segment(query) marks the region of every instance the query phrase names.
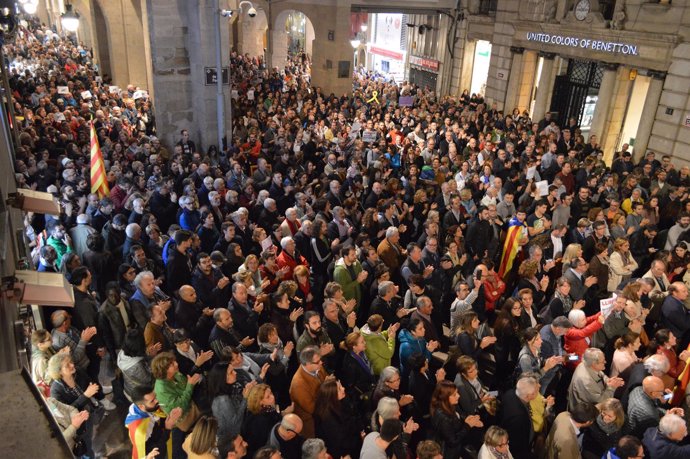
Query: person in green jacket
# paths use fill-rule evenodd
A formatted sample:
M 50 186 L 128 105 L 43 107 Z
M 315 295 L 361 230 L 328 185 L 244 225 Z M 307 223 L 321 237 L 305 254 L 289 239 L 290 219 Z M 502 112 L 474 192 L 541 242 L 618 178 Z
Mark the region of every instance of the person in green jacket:
M 54 248 L 57 254 L 56 267 L 60 267 L 61 265 L 62 257 L 68 252 L 73 251 L 71 245 L 71 240 L 64 227 L 60 221 L 56 220 L 52 220 L 46 225 L 49 236 L 45 243 Z
M 173 451 L 180 451 L 185 437 L 185 432 L 190 431 L 197 419 L 188 419 L 188 416 L 198 417 L 199 411 L 193 408 L 192 398 L 195 385 L 200 381 L 202 375 L 197 373 L 192 376 L 186 376 L 180 372 L 175 356 L 172 352 L 164 352 L 157 355 L 152 361 L 151 366 L 152 375 L 156 378 L 155 387 L 155 393 L 161 408 L 168 416 L 173 409 L 180 407 L 182 414 L 176 424 L 176 428 L 172 432 Z
M 344 297 L 348 300 L 355 299 L 358 307 L 361 300 L 361 284 L 367 279 L 368 272 L 363 269 L 358 259 L 355 247 L 352 246 L 342 249 L 342 257 L 336 264 L 333 275 L 334 281 L 342 286 Z
M 378 377 L 384 368 L 391 365 L 391 360 L 394 354 L 396 334 L 400 324 L 396 323 L 392 324 L 385 332 L 381 330 L 384 321 L 382 316 L 378 314 L 374 314 L 368 319 L 366 324 L 362 327 L 361 331 L 366 343 L 365 353 L 370 363 L 373 373 Z

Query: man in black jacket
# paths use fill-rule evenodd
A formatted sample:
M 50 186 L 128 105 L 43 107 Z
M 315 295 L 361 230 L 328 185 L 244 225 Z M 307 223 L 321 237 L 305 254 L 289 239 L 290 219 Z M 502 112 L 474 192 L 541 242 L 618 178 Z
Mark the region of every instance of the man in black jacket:
M 197 265 L 192 274 L 192 285 L 196 291 L 200 301 L 207 307 L 213 309 L 217 307 L 226 307 L 230 298 L 230 279 L 222 274 L 220 269 L 214 268 L 210 256 L 204 252 L 200 252 L 197 256 Z
M 487 255 L 489 244 L 493 237 L 493 231 L 491 224 L 488 220 L 489 216 L 489 212 L 486 207 L 480 206 L 477 213 L 477 220 L 471 223 L 468 228 L 465 244 L 467 251 L 476 263 Z
M 175 248 L 171 253 L 166 266 L 167 293 L 172 294 L 183 285 L 191 283 L 191 263 L 187 251 L 192 246 L 192 232 L 185 230 L 176 231 L 174 238 L 175 242 Z
M 176 324 L 179 328 L 184 329 L 191 338 L 204 349 L 208 349 L 208 338 L 214 325 L 213 316 L 214 312 L 214 308 L 199 301 L 196 289 L 189 285 L 183 285 L 178 292 L 179 299 L 176 302 L 175 310 Z
M 539 387 L 536 378 L 526 375 L 517 380 L 516 389 L 510 389 L 503 395 L 499 413 L 500 419 L 499 424 L 508 432 L 510 440 L 510 451 L 515 459 L 529 459 L 533 457 L 532 448 L 532 444 L 534 437 L 534 431 L 530 412 L 529 403 L 539 394 Z M 547 403 L 553 404 L 553 398 L 549 397 L 551 400 L 547 399 Z

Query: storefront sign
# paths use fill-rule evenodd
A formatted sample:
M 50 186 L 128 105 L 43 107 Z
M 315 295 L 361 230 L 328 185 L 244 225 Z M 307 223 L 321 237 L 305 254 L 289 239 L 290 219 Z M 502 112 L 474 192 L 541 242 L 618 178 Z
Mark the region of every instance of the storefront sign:
M 426 70 L 434 72 L 438 72 L 439 66 L 439 61 L 434 60 L 411 55 L 409 60 L 410 64 L 415 65 L 421 67 Z
M 369 53 L 375 54 L 393 59 L 400 61 L 402 61 L 404 56 L 403 53 L 393 51 L 382 48 L 375 46 L 369 46 Z
M 550 44 L 603 52 L 614 54 L 633 55 L 639 55 L 638 45 L 634 45 L 625 43 L 611 42 L 554 34 L 550 34 L 533 32 L 527 32 L 527 40 Z

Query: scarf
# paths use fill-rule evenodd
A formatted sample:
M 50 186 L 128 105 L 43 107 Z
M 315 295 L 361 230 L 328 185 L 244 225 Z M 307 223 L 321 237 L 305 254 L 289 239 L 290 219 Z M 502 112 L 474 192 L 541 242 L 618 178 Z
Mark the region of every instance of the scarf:
M 365 354 L 363 352 L 359 354 L 358 354 L 354 352 L 350 352 L 353 357 L 359 364 L 369 375 L 373 374 L 370 363 L 367 358 Z
M 568 316 L 566 315 L 571 311 L 573 306 L 572 299 L 569 295 L 565 296 L 564 296 L 557 290 L 556 289 L 555 296 L 559 299 L 560 299 L 563 304 L 564 315 Z
M 607 435 L 611 435 L 618 431 L 619 427 L 614 423 L 605 423 L 601 414 L 599 414 L 596 419 L 597 426 Z
M 496 448 L 492 446 L 487 447 L 489 450 L 493 455 L 496 459 L 509 459 L 511 455 L 502 453 L 496 450 Z

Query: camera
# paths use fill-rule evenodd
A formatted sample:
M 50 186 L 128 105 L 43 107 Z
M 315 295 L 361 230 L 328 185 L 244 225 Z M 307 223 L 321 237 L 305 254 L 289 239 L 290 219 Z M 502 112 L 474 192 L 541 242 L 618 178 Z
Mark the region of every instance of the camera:
M 256 9 L 254 7 L 250 7 L 248 11 L 247 12 L 248 16 L 252 18 L 256 17 L 257 13 Z

